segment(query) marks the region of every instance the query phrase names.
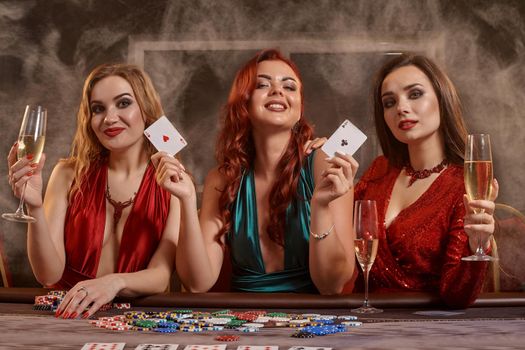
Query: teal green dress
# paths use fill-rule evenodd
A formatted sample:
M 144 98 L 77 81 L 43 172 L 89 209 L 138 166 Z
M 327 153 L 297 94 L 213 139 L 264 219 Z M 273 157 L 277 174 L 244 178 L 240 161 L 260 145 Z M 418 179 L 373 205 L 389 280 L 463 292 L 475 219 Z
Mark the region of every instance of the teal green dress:
M 313 166 L 313 152 L 305 160 L 305 164 L 301 170 L 297 190 L 298 199 L 293 200 L 286 213 L 286 226 L 284 242 L 284 270 L 271 273 L 266 273 L 261 251 L 259 237 L 255 186 L 253 170 L 244 171 L 236 199 L 232 204 L 232 229 L 226 236 L 226 241 L 229 246 L 232 266 L 232 283 L 231 287 L 233 291 L 256 292 L 293 292 L 314 293 L 318 292 L 310 277 L 309 270 L 309 252 L 310 204 L 314 189 Z

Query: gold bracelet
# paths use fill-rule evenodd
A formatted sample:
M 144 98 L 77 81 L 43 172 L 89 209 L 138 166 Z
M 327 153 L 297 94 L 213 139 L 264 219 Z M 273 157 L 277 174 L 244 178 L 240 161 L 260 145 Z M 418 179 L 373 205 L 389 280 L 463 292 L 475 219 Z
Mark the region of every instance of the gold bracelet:
M 325 231 L 327 232 L 321 232 L 323 233 L 316 234 L 310 231 L 310 233 L 314 239 L 315 238 L 317 240 L 321 240 L 325 238 L 330 234 L 333 229 L 335 225 L 336 224 L 332 224 L 332 225 L 329 230 Z

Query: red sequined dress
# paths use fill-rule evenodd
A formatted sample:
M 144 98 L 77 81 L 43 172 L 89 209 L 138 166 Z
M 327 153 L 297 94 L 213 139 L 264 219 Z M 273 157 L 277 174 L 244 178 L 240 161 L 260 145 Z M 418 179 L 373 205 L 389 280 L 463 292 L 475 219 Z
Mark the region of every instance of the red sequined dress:
M 376 159 L 355 187 L 355 199 L 372 199 L 377 201 L 379 228 L 379 245 L 376 260 L 371 270 L 369 283 L 370 291 L 421 291 L 438 292 L 445 303 L 451 306 L 464 307 L 472 303 L 481 291 L 488 264 L 484 262 L 463 262 L 460 258 L 471 254 L 467 236 L 463 229 L 463 219 L 465 212 L 463 201 L 464 187 L 462 166 L 449 165 L 414 203 L 400 212 L 386 230 L 385 223 L 385 215 L 394 184 L 401 170 L 390 165 L 385 157 L 381 156 Z M 362 289 L 362 272 L 358 282 L 358 289 Z
M 66 265 L 61 280 L 53 287 L 64 289 L 69 289 L 82 280 L 95 278 L 101 254 L 106 220 L 106 199 L 105 195 L 107 178 L 107 162 L 92 166 L 81 185 L 83 196 L 78 191 L 73 198 L 67 210 L 64 229 L 64 238 L 66 257 Z M 116 272 L 133 272 L 145 269 L 156 250 L 163 233 L 170 207 L 170 194 L 158 186 L 155 180 L 155 168 L 149 163 L 143 178 L 124 227 L 117 261 Z

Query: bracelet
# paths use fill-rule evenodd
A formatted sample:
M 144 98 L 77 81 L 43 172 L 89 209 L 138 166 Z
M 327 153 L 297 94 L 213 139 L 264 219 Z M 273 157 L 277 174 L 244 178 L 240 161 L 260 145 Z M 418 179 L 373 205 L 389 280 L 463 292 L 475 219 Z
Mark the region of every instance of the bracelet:
M 327 237 L 332 231 L 335 225 L 336 224 L 332 224 L 332 226 L 326 232 L 322 232 L 318 234 L 316 234 L 310 231 L 310 233 L 313 237 L 314 238 L 318 240 L 321 240 Z

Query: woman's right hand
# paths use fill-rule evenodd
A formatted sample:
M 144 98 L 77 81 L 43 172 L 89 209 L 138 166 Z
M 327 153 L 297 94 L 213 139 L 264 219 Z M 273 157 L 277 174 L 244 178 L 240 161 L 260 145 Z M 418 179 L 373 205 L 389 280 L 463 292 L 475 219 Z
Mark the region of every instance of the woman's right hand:
M 43 203 L 42 192 L 43 188 L 42 171 L 45 161 L 45 154 L 42 154 L 39 163 L 33 163 L 33 155 L 29 155 L 17 161 L 17 157 L 18 143 L 15 143 L 11 148 L 8 157 L 7 157 L 9 170 L 8 179 L 13 192 L 16 197 L 20 198 L 25 184 L 28 183 L 24 193 L 24 200 L 27 205 L 31 207 L 41 207 Z
M 152 162 L 156 169 L 156 180 L 159 185 L 181 200 L 195 198 L 195 187 L 191 178 L 186 172 L 184 167 L 180 162 L 180 161 L 164 152 L 158 152 L 151 157 Z

